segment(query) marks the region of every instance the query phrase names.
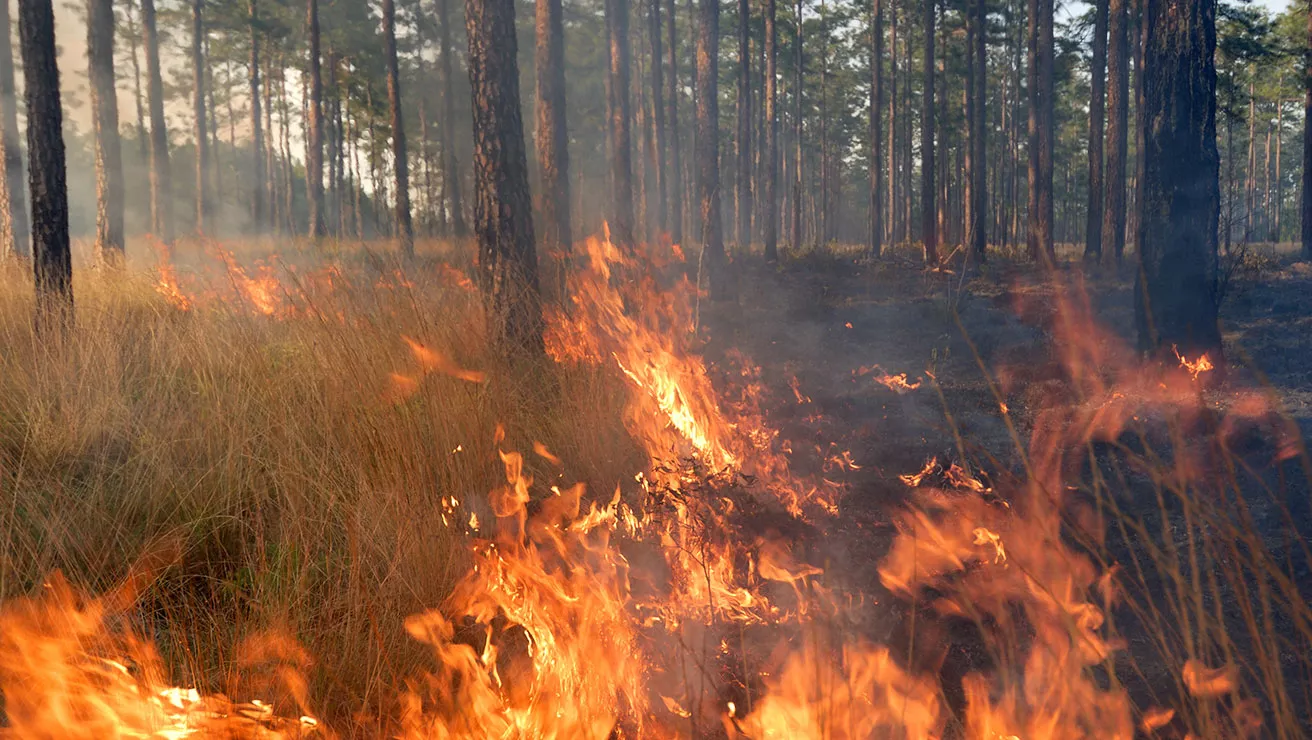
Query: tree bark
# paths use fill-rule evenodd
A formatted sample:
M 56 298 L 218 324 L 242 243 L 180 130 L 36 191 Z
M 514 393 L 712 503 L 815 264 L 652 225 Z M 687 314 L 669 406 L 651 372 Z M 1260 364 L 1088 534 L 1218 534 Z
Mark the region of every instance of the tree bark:
M 22 154 L 20 150 L 14 65 L 11 34 L 0 32 L 0 167 L 4 168 L 0 175 L 0 259 L 11 257 L 27 259 L 31 256 L 27 213 L 22 170 Z M 9 5 L 5 1 L 0 8 L 0 28 L 10 29 Z
M 1101 239 L 1102 245 L 1110 248 L 1110 255 L 1118 265 L 1122 262 L 1125 244 L 1127 179 L 1129 85 L 1128 70 L 1128 5 L 1130 0 L 1110 0 L 1108 72 L 1108 117 L 1105 186 L 1105 203 Z
M 472 92 L 475 186 L 475 232 L 479 248 L 480 278 L 488 304 L 489 334 L 503 352 L 537 357 L 543 353 L 543 322 L 540 305 L 537 262 L 520 99 L 514 0 L 466 0 L 466 27 L 469 51 L 468 66 Z
M 1308 39 L 1308 46 L 1305 51 L 1304 62 L 1305 93 L 1304 100 L 1303 163 L 1301 207 L 1301 239 L 1302 255 L 1305 260 L 1312 260 L 1312 6 L 1309 6 L 1307 27 Z
M 611 148 L 611 192 L 610 229 L 615 242 L 627 248 L 633 245 L 634 234 L 631 123 L 629 20 L 628 0 L 605 0 L 605 17 L 609 50 L 608 85 L 608 117 Z
M 921 143 L 922 163 L 922 189 L 921 193 L 923 254 L 926 265 L 938 264 L 937 239 L 935 136 L 935 19 L 935 0 L 929 0 L 923 3 L 923 24 L 924 36 Z
M 719 0 L 700 0 L 696 53 L 697 93 L 696 116 L 697 125 L 696 142 L 698 153 L 697 182 L 701 219 L 701 237 L 704 266 L 709 278 L 710 293 L 713 299 L 724 299 L 727 293 L 727 267 L 722 234 L 718 134 L 718 78 L 717 69 L 719 34 Z
M 73 319 L 73 300 L 65 153 L 62 131 L 62 112 L 52 0 L 20 0 L 18 7 L 20 43 L 24 70 L 29 162 L 29 185 L 32 198 L 31 223 L 32 227 L 36 305 L 35 325 L 39 334 L 62 331 Z
M 323 173 L 323 140 L 324 132 L 323 109 L 323 87 L 321 63 L 321 31 L 319 17 L 319 0 L 307 0 L 308 68 L 309 82 L 307 120 L 308 135 L 306 168 L 308 223 L 309 238 L 316 241 L 322 239 L 325 231 Z
M 1054 68 L 1054 0 L 1039 0 L 1038 37 L 1038 84 L 1037 93 L 1039 120 L 1037 135 L 1037 208 L 1035 223 L 1037 243 L 1048 263 L 1055 263 L 1053 165 L 1055 129 Z
M 737 95 L 737 135 L 735 143 L 736 163 L 736 204 L 737 226 L 735 241 L 740 250 L 750 247 L 752 219 L 752 143 L 751 114 L 752 110 L 750 48 L 750 9 L 749 0 L 738 0 L 739 32 Z
M 764 256 L 767 261 L 774 262 L 778 259 L 778 229 L 779 135 L 777 101 L 777 7 L 776 0 L 765 0 L 765 37 L 764 41 L 765 69 L 763 100 L 765 120 L 764 128 L 765 144 L 764 161 L 761 167 L 762 196 L 764 204 L 761 228 L 764 245 Z
M 207 84 L 205 56 L 205 31 L 203 10 L 204 0 L 192 0 L 191 6 L 192 24 L 192 44 L 191 51 L 193 70 L 193 129 L 196 149 L 195 180 L 196 211 L 195 230 L 197 234 L 204 234 L 211 214 L 210 187 L 209 177 L 210 167 L 210 156 L 206 96 Z M 117 138 L 117 120 L 115 120 L 115 138 Z
M 803 157 L 803 128 L 802 124 L 804 93 L 803 18 L 804 4 L 803 0 L 796 0 L 795 74 L 794 87 L 795 108 L 793 124 L 794 128 L 795 162 L 793 171 L 792 226 L 792 249 L 801 250 L 803 239 L 802 208 Z
M 150 172 L 152 228 L 156 236 L 166 244 L 173 242 L 172 189 L 168 133 L 164 112 L 163 87 L 154 0 L 142 0 L 141 5 L 146 61 L 148 102 L 151 129 L 150 144 Z
M 394 209 L 395 234 L 401 254 L 408 259 L 414 256 L 414 240 L 410 198 L 408 153 L 402 108 L 402 97 L 395 29 L 395 0 L 383 0 L 383 26 L 388 82 L 388 94 L 392 133 L 392 149 L 395 196 Z
M 987 13 L 986 0 L 974 0 L 973 12 L 975 65 L 973 79 L 968 83 L 973 87 L 974 109 L 975 114 L 970 139 L 972 152 L 971 185 L 970 192 L 972 201 L 970 210 L 971 218 L 968 240 L 977 257 L 983 261 L 986 253 L 988 237 L 988 203 L 986 170 L 987 148 L 987 118 L 986 95 L 987 67 Z
M 97 185 L 97 221 L 95 251 L 101 261 L 120 266 L 124 256 L 124 179 L 122 167 L 114 68 L 114 16 L 112 0 L 88 0 L 88 75 L 90 84 Z
M 1105 98 L 1109 11 L 1108 0 L 1095 0 L 1095 19 L 1091 67 L 1091 95 L 1088 152 L 1088 184 L 1089 204 L 1087 211 L 1085 259 L 1096 263 L 1102 258 L 1102 248 L 1104 173 L 1104 152 Z M 1123 12 L 1125 0 L 1116 0 Z
M 670 139 L 670 166 L 667 177 L 669 184 L 670 233 L 672 242 L 679 245 L 684 239 L 684 199 L 682 152 L 678 108 L 679 95 L 678 80 L 678 48 L 676 30 L 676 0 L 667 0 L 666 22 L 667 26 L 669 70 L 666 94 L 667 102 L 667 123 Z
M 130 43 L 130 56 L 133 72 L 133 87 L 137 125 L 137 141 L 140 151 L 140 156 L 143 163 L 149 159 L 149 143 L 145 107 L 142 89 L 140 61 L 140 53 L 141 37 L 135 24 L 134 15 L 136 8 L 135 0 L 127 0 L 126 26 Z
M 252 136 L 252 163 L 251 208 L 252 230 L 257 234 L 263 231 L 265 224 L 265 182 L 264 139 L 261 99 L 260 38 L 260 26 L 258 0 L 249 0 L 248 15 L 250 42 L 249 80 Z M 153 2 L 153 0 L 143 0 L 143 4 Z M 152 112 L 152 128 L 154 127 Z
M 443 187 L 449 212 L 451 236 L 462 239 L 468 232 L 464 217 L 458 159 L 456 155 L 454 130 L 456 118 L 451 31 L 450 0 L 436 0 L 438 20 L 438 37 L 440 60 L 438 67 L 439 79 L 438 84 L 442 92 L 441 152 L 443 175 Z
M 1174 346 L 1187 356 L 1207 351 L 1219 364 L 1221 343 L 1217 314 L 1217 231 L 1219 216 L 1219 157 L 1216 143 L 1215 0 L 1147 0 L 1144 20 L 1147 30 L 1144 57 L 1145 152 L 1144 195 L 1139 236 L 1141 267 L 1136 294 L 1136 316 L 1141 350 L 1168 353 Z
M 569 169 L 563 18 L 562 0 L 536 0 L 537 154 L 542 182 L 542 246 L 548 255 L 557 252 L 567 256 L 572 246 L 571 201 Z
M 664 60 L 662 43 L 661 0 L 648 0 L 648 34 L 651 45 L 651 60 L 652 128 L 654 139 L 654 170 L 655 206 L 654 222 L 657 230 L 663 232 L 668 230 L 668 207 L 667 202 L 668 170 L 664 69 Z
M 869 132 L 871 145 L 869 164 L 870 193 L 868 248 L 871 257 L 877 259 L 881 256 L 883 228 L 882 212 L 883 202 L 882 181 L 883 175 L 882 148 L 883 144 L 882 121 L 882 94 L 883 35 L 882 0 L 873 0 L 871 12 L 871 85 L 869 107 Z

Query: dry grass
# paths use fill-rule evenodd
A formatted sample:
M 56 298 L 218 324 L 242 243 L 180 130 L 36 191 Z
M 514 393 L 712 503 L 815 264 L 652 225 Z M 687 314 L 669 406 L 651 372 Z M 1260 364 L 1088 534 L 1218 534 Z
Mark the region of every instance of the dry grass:
M 153 273 L 139 268 L 116 274 L 79 269 L 75 282 L 77 324 L 63 347 L 44 346 L 32 334 L 30 279 L 12 266 L 0 276 L 0 600 L 31 592 L 56 569 L 92 594 L 113 590 L 140 559 L 168 554 L 132 615 L 156 641 L 180 684 L 236 692 L 233 649 L 247 635 L 273 629 L 290 633 L 313 655 L 312 690 L 324 706 L 383 711 L 377 702 L 428 653 L 401 631 L 404 616 L 438 604 L 463 570 L 462 521 L 444 520 L 442 499 L 482 497 L 500 473 L 493 436 L 498 423 L 508 432 L 501 448 L 527 450 L 538 440 L 564 460 L 570 474 L 606 492 L 644 463 L 621 427 L 622 384 L 601 371 L 517 364 L 513 381 L 483 350 L 478 296 L 428 258 L 400 272 L 389 255 L 294 257 L 299 266 L 274 268 L 298 313 L 281 319 L 262 315 L 230 294 L 231 280 L 196 244 L 179 248 L 182 263 L 207 264 L 216 297 L 180 312 L 155 292 Z M 403 337 L 413 337 L 465 367 L 488 371 L 485 384 L 434 373 L 424 376 Z M 418 377 L 418 389 L 404 400 L 395 399 L 392 372 Z M 330 264 L 339 269 L 331 285 L 313 276 Z M 535 458 L 540 478 L 559 473 Z

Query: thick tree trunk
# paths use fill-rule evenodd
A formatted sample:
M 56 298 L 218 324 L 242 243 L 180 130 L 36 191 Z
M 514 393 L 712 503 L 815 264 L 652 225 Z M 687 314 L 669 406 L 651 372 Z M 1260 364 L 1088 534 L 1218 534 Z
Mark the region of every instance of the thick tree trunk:
M 1312 260 L 1312 6 L 1308 8 L 1308 46 L 1305 52 L 1304 65 L 1305 91 L 1304 102 L 1303 163 L 1301 209 L 1301 243 L 1303 259 Z
M 1085 259 L 1096 263 L 1101 259 L 1102 251 L 1103 182 L 1104 166 L 1103 156 L 1105 115 L 1105 92 L 1109 13 L 1108 0 L 1095 0 L 1095 19 L 1091 67 L 1091 92 L 1088 153 L 1088 187 L 1089 203 L 1087 211 Z M 1125 0 L 1117 0 L 1123 11 Z
M 1221 342 L 1217 314 L 1217 231 L 1219 215 L 1219 158 L 1216 145 L 1215 0 L 1146 0 L 1147 41 L 1144 54 L 1146 139 L 1142 218 L 1139 236 L 1141 263 L 1136 306 L 1140 346 L 1145 351 L 1169 353 L 1174 346 L 1183 354 L 1212 353 L 1213 361 L 1220 361 Z
M 883 170 L 882 95 L 883 33 L 882 0 L 873 0 L 871 14 L 871 84 L 869 108 L 870 156 L 869 164 L 870 194 L 868 247 L 871 257 L 877 259 L 881 256 L 883 229 L 882 211 L 883 203 Z
M 737 101 L 736 174 L 736 199 L 737 231 L 735 241 L 740 249 L 746 249 L 751 241 L 752 191 L 752 130 L 751 126 L 752 114 L 750 47 L 750 0 L 738 0 L 739 30 Z
M 654 222 L 659 233 L 668 231 L 668 204 L 667 195 L 669 170 L 668 166 L 664 70 L 664 60 L 662 43 L 661 0 L 648 0 L 648 34 L 651 45 L 651 89 L 652 99 L 651 116 L 654 141 L 654 173 L 655 207 Z M 568 198 L 565 203 L 568 210 Z
M 1105 211 L 1103 216 L 1101 241 L 1118 266 L 1123 259 L 1126 237 L 1126 217 L 1129 89 L 1128 72 L 1128 7 L 1130 0 L 1110 0 L 1108 72 L 1108 117 L 1105 189 Z
M 684 238 L 684 198 L 682 152 L 682 139 L 680 132 L 678 109 L 679 94 L 678 79 L 678 48 L 676 30 L 676 0 L 667 0 L 666 23 L 667 27 L 669 70 L 666 93 L 667 103 L 667 124 L 670 140 L 669 152 L 670 156 L 670 165 L 667 176 L 668 183 L 670 236 L 673 243 L 680 244 Z
M 120 266 L 124 256 L 124 188 L 114 68 L 114 16 L 112 0 L 88 0 L 88 74 L 90 85 L 93 129 L 94 133 L 97 192 L 97 221 L 95 250 L 101 261 Z
M 29 186 L 32 198 L 31 216 L 36 304 L 35 323 L 38 333 L 62 331 L 72 320 L 73 300 L 65 153 L 62 131 L 62 112 L 52 0 L 21 0 L 18 4 L 19 35 L 24 70 L 29 162 Z
M 777 73 L 778 41 L 776 0 L 765 0 L 765 12 L 764 67 L 765 71 L 763 101 L 765 119 L 764 128 L 765 145 L 764 150 L 764 160 L 760 170 L 762 195 L 764 205 L 761 225 L 765 260 L 773 262 L 778 260 L 779 191 L 779 142 Z
M 307 186 L 308 229 L 310 240 L 322 239 L 325 231 L 323 173 L 323 139 L 324 133 L 323 110 L 323 86 L 321 64 L 321 34 L 319 16 L 319 0 L 307 0 L 308 70 L 309 84 L 307 114 L 307 125 L 308 131 L 306 173 Z
M 4 168 L 0 175 L 0 260 L 11 257 L 26 258 L 31 256 L 22 168 L 22 154 L 20 150 L 12 41 L 9 33 L 0 33 L 0 168 Z M 11 28 L 8 2 L 2 2 L 0 6 L 0 28 Z
M 565 298 L 565 272 L 572 247 L 571 190 L 569 171 L 563 8 L 562 0 L 536 0 L 537 155 L 541 178 L 542 208 L 541 246 L 546 254 L 559 256 L 555 287 L 558 301 Z
M 410 198 L 408 153 L 402 108 L 402 97 L 396 41 L 394 0 L 383 0 L 383 23 L 385 50 L 385 60 L 387 68 L 389 105 L 392 133 L 392 152 L 395 195 L 394 210 L 395 237 L 402 255 L 407 258 L 414 257 L 414 240 Z
M 715 299 L 726 298 L 728 277 L 722 230 L 719 184 L 718 107 L 718 78 L 717 69 L 719 34 L 719 0 L 700 0 L 698 31 L 696 50 L 697 95 L 696 114 L 697 127 L 696 144 L 698 152 L 697 187 L 700 204 L 700 225 L 704 267 L 708 275 L 711 296 Z
M 610 226 L 612 237 L 621 246 L 632 247 L 634 238 L 631 121 L 629 24 L 629 0 L 605 0 L 605 17 L 609 50 L 608 85 L 608 105 L 607 109 L 611 150 L 611 193 Z
M 540 305 L 537 262 L 520 99 L 514 0 L 466 0 L 466 26 L 469 52 L 468 65 L 472 92 L 475 186 L 475 233 L 478 241 L 481 282 L 488 302 L 489 334 L 503 352 L 537 357 L 543 353 L 543 322 Z
M 168 132 L 164 113 L 163 86 L 154 0 L 142 0 L 143 43 L 146 57 L 147 85 L 151 133 L 150 140 L 150 173 L 152 228 L 156 236 L 166 244 L 171 244 L 173 239 L 172 190 Z
M 988 205 L 986 167 L 987 153 L 987 117 L 986 94 L 987 66 L 987 13 L 986 0 L 974 0 L 973 11 L 975 65 L 973 79 L 968 82 L 973 87 L 974 109 L 975 115 L 970 140 L 972 150 L 971 187 L 971 222 L 968 239 L 970 247 L 982 261 L 986 253 L 988 237 Z
M 266 186 L 263 121 L 261 102 L 261 85 L 259 17 L 258 0 L 249 0 L 248 12 L 249 32 L 250 36 L 249 61 L 250 114 L 252 139 L 251 229 L 256 233 L 262 232 L 265 226 L 265 192 Z M 144 5 L 154 0 L 143 0 Z M 152 113 L 152 127 L 154 126 Z
M 193 68 L 193 129 L 196 151 L 195 174 L 195 205 L 196 209 L 195 230 L 198 235 L 205 233 L 212 209 L 209 183 L 210 158 L 206 93 L 207 85 L 205 54 L 205 31 L 203 11 L 204 0 L 192 0 L 191 6 L 192 24 L 192 41 L 191 52 Z M 117 140 L 117 120 L 115 120 L 115 137 Z
M 937 248 L 937 232 L 935 136 L 935 23 L 936 17 L 934 0 L 927 0 L 923 5 L 924 52 L 923 56 L 922 111 L 921 139 L 922 177 L 921 204 L 923 252 L 926 265 L 936 265 L 939 260 Z
M 801 250 L 803 239 L 802 208 L 803 157 L 803 128 L 802 124 L 804 95 L 803 16 L 804 5 L 802 0 L 796 0 L 795 76 L 793 89 L 795 108 L 793 122 L 794 132 L 795 162 L 793 170 L 792 224 L 792 249 Z

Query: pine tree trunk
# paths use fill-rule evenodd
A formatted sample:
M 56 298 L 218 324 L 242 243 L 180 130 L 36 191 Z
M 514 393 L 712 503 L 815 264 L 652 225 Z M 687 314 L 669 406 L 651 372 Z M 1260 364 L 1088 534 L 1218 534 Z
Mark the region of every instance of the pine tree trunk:
M 654 173 L 655 207 L 654 222 L 658 232 L 668 232 L 668 164 L 664 70 L 665 63 L 662 44 L 661 0 L 648 0 L 648 35 L 651 46 L 651 89 L 652 101 L 651 116 L 654 141 Z M 568 198 L 564 204 L 568 212 Z
M 1308 8 L 1308 44 L 1304 60 L 1305 93 L 1304 100 L 1303 163 L 1301 208 L 1301 239 L 1302 255 L 1305 260 L 1312 260 L 1312 6 Z
M 986 0 L 974 0 L 973 16 L 975 55 L 974 77 L 969 83 L 973 88 L 975 118 L 970 143 L 972 147 L 971 220 L 968 240 L 971 248 L 979 259 L 983 260 L 986 254 L 988 237 L 988 203 L 986 170 L 987 150 L 987 127 L 986 92 L 987 70 L 987 13 Z
M 666 25 L 667 23 L 669 70 L 666 94 L 667 102 L 667 123 L 670 139 L 670 165 L 667 178 L 669 183 L 669 222 L 671 239 L 674 244 L 681 244 L 684 238 L 684 198 L 682 151 L 682 141 L 678 110 L 679 93 L 678 80 L 678 47 L 676 31 L 676 0 L 667 0 Z
M 605 15 L 609 53 L 607 110 L 611 148 L 611 195 L 610 226 L 612 238 L 616 243 L 627 248 L 633 246 L 634 232 L 634 208 L 632 174 L 633 170 L 631 132 L 629 21 L 628 0 L 605 0 Z
M 921 147 L 922 163 L 922 186 L 921 195 L 923 255 L 926 265 L 936 265 L 939 259 L 937 248 L 937 232 L 935 136 L 936 111 L 935 106 L 935 0 L 929 0 L 923 3 L 924 50 L 923 63 Z
M 262 116 L 259 17 L 258 0 L 249 0 L 248 15 L 250 39 L 249 83 L 250 95 L 250 113 L 252 140 L 251 229 L 258 234 L 265 229 L 265 195 L 266 183 L 263 120 Z M 153 0 L 143 0 L 143 4 L 153 2 Z M 152 112 L 152 127 L 154 126 Z
M 1039 124 L 1037 134 L 1038 156 L 1037 210 L 1035 224 L 1038 245 L 1048 263 L 1055 263 L 1054 224 L 1054 148 L 1055 126 L 1054 73 L 1054 0 L 1039 0 L 1038 51 L 1038 82 Z
M 1256 101 L 1254 84 L 1250 79 L 1249 92 L 1249 103 L 1248 124 L 1249 122 L 1247 161 L 1245 176 L 1245 201 L 1244 224 L 1242 244 L 1247 245 L 1251 240 L 1255 224 L 1254 220 L 1256 188 Z
M 1125 247 L 1126 219 L 1129 84 L 1128 79 L 1128 5 L 1131 0 L 1111 0 L 1109 16 L 1108 91 L 1108 117 L 1105 186 L 1105 210 L 1103 217 L 1101 241 L 1117 264 L 1121 263 Z
M 794 130 L 795 162 L 793 170 L 792 224 L 792 249 L 800 250 L 803 242 L 802 205 L 803 155 L 803 130 L 802 123 L 804 94 L 803 19 L 803 0 L 796 0 L 795 78 L 793 89 L 795 108 L 793 124 Z
M 701 218 L 700 225 L 704 268 L 708 276 L 711 297 L 718 300 L 727 297 L 727 267 L 722 234 L 718 134 L 718 78 L 717 69 L 719 34 L 719 0 L 700 0 L 696 53 L 697 95 L 696 110 L 697 132 L 696 144 L 698 153 L 697 182 Z
M 124 231 L 124 188 L 114 68 L 114 16 L 112 0 L 88 0 L 88 73 L 91 95 L 92 118 L 95 146 L 97 204 L 96 253 L 103 262 L 113 265 L 122 265 L 125 250 Z
M 1095 19 L 1091 68 L 1091 93 L 1088 153 L 1088 185 L 1089 203 L 1087 214 L 1085 259 L 1096 263 L 1101 259 L 1102 251 L 1103 182 L 1104 167 L 1103 156 L 1105 113 L 1104 109 L 1109 15 L 1108 0 L 1095 0 Z M 1123 8 L 1125 0 L 1116 0 Z
M 779 192 L 779 143 L 777 71 L 778 44 L 776 0 L 765 0 L 764 78 L 763 102 L 765 119 L 764 126 L 764 159 L 760 169 L 763 206 L 761 226 L 765 259 L 771 263 L 778 260 Z
M 740 249 L 747 249 L 751 243 L 752 209 L 752 135 L 751 123 L 752 117 L 750 46 L 750 9 L 749 0 L 738 0 L 739 30 L 737 100 L 736 175 L 736 203 L 737 229 L 735 241 Z
M 157 237 L 167 245 L 173 242 L 172 189 L 168 133 L 164 112 L 163 87 L 154 0 L 142 0 L 141 4 L 147 74 L 148 101 L 151 131 L 150 170 L 152 229 Z
M 456 117 L 451 30 L 450 0 L 436 0 L 438 20 L 440 61 L 439 66 L 439 86 L 442 91 L 442 104 L 441 147 L 443 167 L 443 188 L 446 194 L 452 236 L 462 238 L 468 234 L 464 217 L 458 161 L 456 155 L 454 130 Z
M 868 247 L 871 258 L 877 259 L 881 256 L 883 229 L 882 211 L 883 203 L 882 181 L 883 175 L 882 148 L 883 144 L 882 121 L 882 94 L 883 36 L 882 0 L 873 0 L 871 14 L 871 84 L 869 108 L 869 127 L 871 148 L 869 165 L 870 193 Z
M 192 42 L 191 51 L 193 70 L 193 127 L 196 152 L 195 173 L 195 232 L 201 235 L 205 233 L 211 212 L 209 185 L 209 136 L 207 130 L 205 40 L 205 30 L 203 12 L 204 0 L 192 0 L 191 6 L 192 24 Z M 117 133 L 117 120 L 115 120 L 115 130 Z
M 308 68 L 309 81 L 307 120 L 308 133 L 306 170 L 307 188 L 308 232 L 310 240 L 321 240 L 325 231 L 323 173 L 324 130 L 323 113 L 323 86 L 321 64 L 321 32 L 319 18 L 319 0 L 307 0 Z
M 14 63 L 11 34 L 0 32 L 0 168 L 4 168 L 0 175 L 0 259 L 15 257 L 24 259 L 31 256 L 26 203 L 17 117 L 18 106 L 16 96 Z M 7 29 L 11 27 L 9 5 L 6 1 L 0 3 L 0 28 Z
M 1271 237 L 1272 242 L 1279 244 L 1283 238 L 1282 223 L 1282 218 L 1284 210 L 1284 184 L 1282 168 L 1283 114 L 1283 100 L 1278 97 L 1276 103 L 1275 175 L 1275 201 Z M 1283 75 L 1280 82 L 1280 89 L 1283 89 Z
M 127 0 L 127 8 L 126 19 L 128 36 L 130 41 L 131 60 L 133 71 L 133 86 L 137 124 L 137 140 L 140 151 L 140 158 L 142 162 L 147 162 L 149 157 L 149 143 L 142 83 L 140 59 L 140 47 L 141 37 L 136 26 L 134 15 L 136 8 L 135 0 Z
M 32 200 L 31 218 L 36 302 L 35 323 L 38 334 L 59 333 L 72 322 L 73 300 L 65 153 L 62 131 L 62 112 L 52 0 L 20 0 L 18 4 L 18 22 L 25 83 L 29 169 L 29 184 Z
M 383 0 L 383 24 L 388 83 L 388 94 L 392 133 L 392 150 L 395 197 L 394 208 L 395 235 L 402 257 L 411 258 L 414 254 L 414 241 L 409 182 L 409 161 L 402 109 L 402 97 L 396 41 L 394 0 Z
M 898 112 L 898 42 L 897 27 L 898 9 L 895 1 L 889 7 L 890 23 L 890 47 L 889 84 L 888 137 L 888 231 L 890 242 L 895 245 L 900 241 L 901 230 L 898 167 L 899 158 L 898 139 L 899 121 Z
M 571 189 L 569 170 L 563 7 L 561 0 L 536 0 L 537 155 L 542 183 L 542 215 L 541 242 L 544 252 L 549 255 L 556 253 L 566 256 L 572 250 Z M 555 279 L 562 299 L 566 261 L 561 260 L 561 272 Z
M 1139 236 L 1141 263 L 1136 305 L 1136 316 L 1141 349 L 1168 355 L 1173 347 L 1189 357 L 1206 351 L 1219 364 L 1221 344 L 1217 314 L 1217 231 L 1219 215 L 1219 159 L 1216 145 L 1215 0 L 1147 0 L 1144 21 L 1148 32 L 1144 53 L 1146 142 L 1142 218 Z
M 505 352 L 537 357 L 543 353 L 542 320 L 538 290 L 537 262 L 520 101 L 514 0 L 466 0 L 466 25 L 469 51 L 468 64 L 473 100 L 475 195 L 475 233 L 478 240 L 482 285 L 488 301 L 491 337 Z

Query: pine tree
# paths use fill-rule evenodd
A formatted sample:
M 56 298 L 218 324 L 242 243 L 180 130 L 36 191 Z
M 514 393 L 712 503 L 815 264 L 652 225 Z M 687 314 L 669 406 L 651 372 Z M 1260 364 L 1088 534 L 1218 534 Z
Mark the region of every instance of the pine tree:
M 90 84 L 97 185 L 97 223 L 95 249 L 100 259 L 110 264 L 122 264 L 125 250 L 124 229 L 124 178 L 122 168 L 117 99 L 114 70 L 114 17 L 112 0 L 88 0 L 88 75 Z
M 414 240 L 410 198 L 408 150 L 402 108 L 402 96 L 396 38 L 396 13 L 394 0 L 383 0 L 383 32 L 385 48 L 385 62 L 387 70 L 388 95 L 392 134 L 392 152 L 395 196 L 394 211 L 394 223 L 395 235 L 402 255 L 407 258 L 414 256 Z
M 27 209 L 23 183 L 22 156 L 20 149 L 12 42 L 9 33 L 0 33 L 0 170 L 0 221 L 0 259 L 11 257 L 26 258 L 31 256 Z M 8 2 L 2 2 L 0 9 L 0 28 L 7 29 L 11 28 Z

